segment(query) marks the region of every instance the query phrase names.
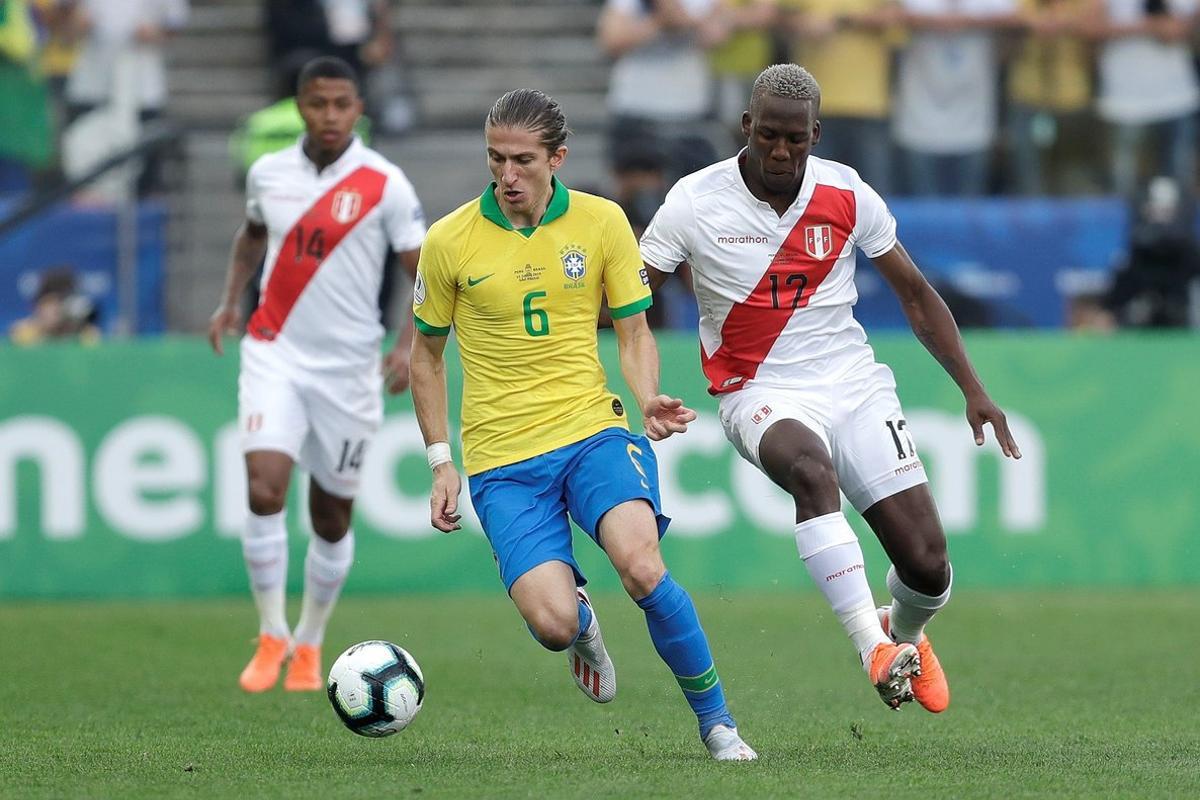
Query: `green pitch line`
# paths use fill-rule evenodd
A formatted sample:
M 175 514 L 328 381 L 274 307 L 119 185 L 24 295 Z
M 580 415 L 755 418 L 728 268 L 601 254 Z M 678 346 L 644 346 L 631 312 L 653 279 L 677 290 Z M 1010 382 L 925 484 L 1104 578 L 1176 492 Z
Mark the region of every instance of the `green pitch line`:
M 814 595 L 696 595 L 726 691 L 744 736 L 762 755 L 758 764 L 716 764 L 708 761 L 675 679 L 654 654 L 639 611 L 621 595 L 594 598 L 620 681 L 617 699 L 604 707 L 591 703 L 576 690 L 562 655 L 545 653 L 531 640 L 503 595 L 344 600 L 330 627 L 325 666 L 347 645 L 368 638 L 389 638 L 409 650 L 424 668 L 428 689 L 424 708 L 409 731 L 383 741 L 357 738 L 342 727 L 322 694 L 246 696 L 236 688 L 236 676 L 250 654 L 254 625 L 250 600 L 140 604 L 9 604 L 0 608 L 0 797 L 245 798 L 681 797 L 946 798 L 1200 797 L 1200 641 L 1196 636 L 1200 590 L 1151 593 L 962 593 L 929 631 L 952 684 L 952 708 L 937 718 L 912 705 L 895 714 L 879 703 L 831 615 Z

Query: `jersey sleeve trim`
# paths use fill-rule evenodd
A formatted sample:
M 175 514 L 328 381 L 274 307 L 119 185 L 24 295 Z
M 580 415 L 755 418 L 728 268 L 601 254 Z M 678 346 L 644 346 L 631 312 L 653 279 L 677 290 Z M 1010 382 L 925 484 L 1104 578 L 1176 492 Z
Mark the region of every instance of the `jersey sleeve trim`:
M 634 302 L 615 308 L 610 308 L 610 316 L 614 319 L 622 319 L 644 311 L 652 306 L 653 300 L 652 295 L 647 296 Z
M 428 324 L 419 317 L 414 314 L 414 321 L 417 328 L 421 333 L 430 336 L 448 336 L 450 330 L 450 326 L 443 327 L 439 327 Z

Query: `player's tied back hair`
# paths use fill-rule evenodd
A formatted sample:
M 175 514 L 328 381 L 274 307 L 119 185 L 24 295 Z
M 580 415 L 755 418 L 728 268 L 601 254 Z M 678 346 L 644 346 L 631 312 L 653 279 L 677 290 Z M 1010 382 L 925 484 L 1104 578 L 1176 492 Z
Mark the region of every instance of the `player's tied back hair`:
M 552 154 L 563 145 L 572 131 L 568 128 L 565 117 L 558 103 L 545 93 L 534 89 L 523 88 L 507 92 L 494 103 L 486 118 L 485 129 L 503 127 L 526 130 L 537 134 L 542 145 Z
M 352 66 L 340 58 L 329 56 L 321 56 L 308 61 L 299 71 L 296 82 L 296 92 L 298 96 L 307 84 L 314 79 L 321 78 L 347 80 L 354 84 L 357 91 L 361 92 L 358 75 Z
M 793 63 L 770 65 L 759 74 L 753 84 L 750 101 L 750 111 L 754 112 L 764 97 L 771 96 L 789 99 L 812 101 L 814 113 L 820 106 L 821 91 L 818 83 L 811 73 L 803 67 Z

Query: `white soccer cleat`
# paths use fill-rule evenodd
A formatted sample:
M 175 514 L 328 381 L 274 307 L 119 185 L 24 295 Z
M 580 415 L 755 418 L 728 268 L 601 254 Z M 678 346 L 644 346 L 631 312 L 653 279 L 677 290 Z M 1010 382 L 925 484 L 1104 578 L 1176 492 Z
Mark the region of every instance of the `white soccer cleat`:
M 587 631 L 581 632 L 575 643 L 567 650 L 569 666 L 576 684 L 589 698 L 598 703 L 607 703 L 614 699 L 616 692 L 616 681 L 615 668 L 605 649 L 596 614 L 593 608 L 592 619 Z M 590 598 L 582 588 L 577 588 L 577 595 L 580 601 L 592 609 Z
M 739 735 L 736 728 L 731 728 L 722 724 L 715 725 L 705 738 L 704 743 L 710 754 L 716 761 L 752 761 L 757 760 L 757 754 Z

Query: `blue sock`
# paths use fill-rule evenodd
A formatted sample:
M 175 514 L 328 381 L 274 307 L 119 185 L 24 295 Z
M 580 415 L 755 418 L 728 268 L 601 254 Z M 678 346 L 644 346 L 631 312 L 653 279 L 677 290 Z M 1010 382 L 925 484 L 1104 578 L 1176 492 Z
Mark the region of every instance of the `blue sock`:
M 635 602 L 644 610 L 651 639 L 657 652 L 673 673 L 688 703 L 697 716 L 702 739 L 716 724 L 724 724 L 734 728 L 735 724 L 727 708 L 721 684 L 715 668 L 706 637 L 691 599 L 685 590 L 671 578 L 668 571 L 650 595 Z
M 593 613 L 590 608 L 581 601 L 578 601 L 578 630 L 576 639 L 586 632 L 591 623 L 593 617 Z M 534 639 L 541 645 L 547 649 L 558 652 L 558 648 L 552 647 L 540 640 L 532 627 L 527 624 L 527 628 Z

